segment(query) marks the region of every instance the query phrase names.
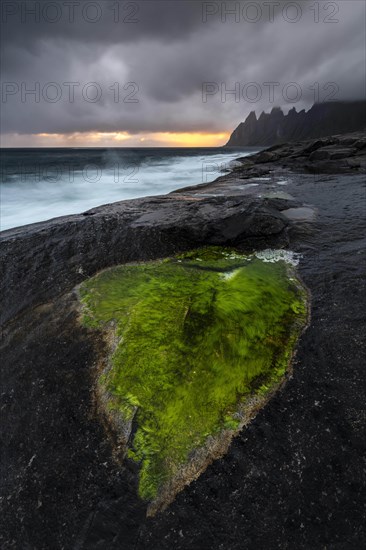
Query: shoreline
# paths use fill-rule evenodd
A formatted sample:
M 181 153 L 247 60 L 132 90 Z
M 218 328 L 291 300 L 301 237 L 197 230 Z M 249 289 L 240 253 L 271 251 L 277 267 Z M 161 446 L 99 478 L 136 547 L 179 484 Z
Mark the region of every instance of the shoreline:
M 56 547 L 105 548 L 133 550 L 200 547 L 203 540 L 223 540 L 227 548 L 236 549 L 238 542 L 249 547 L 286 547 L 290 539 L 299 550 L 319 546 L 362 547 L 366 541 L 361 515 L 365 484 L 363 476 L 364 363 L 366 355 L 363 341 L 365 241 L 364 178 L 359 154 L 342 160 L 344 174 L 324 172 L 317 174 L 292 172 L 282 165 L 294 162 L 298 166 L 311 163 L 309 157 L 280 157 L 287 145 L 272 151 L 279 159 L 242 165 L 213 183 L 208 193 L 193 192 L 110 205 L 86 216 L 73 216 L 61 223 L 43 225 L 22 236 L 18 233 L 3 240 L 3 290 L 9 321 L 3 325 L 2 355 L 4 471 L 3 529 L 0 538 L 4 547 L 12 548 L 12 539 L 34 548 Z M 235 242 L 243 248 L 288 247 L 302 255 L 298 271 L 312 298 L 312 321 L 300 339 L 290 378 L 242 433 L 233 440 L 227 453 L 180 493 L 163 513 L 146 520 L 146 507 L 137 498 L 135 465 L 116 466 L 111 448 L 94 407 L 92 369 L 107 353 L 101 337 L 91 342 L 87 332 L 78 323 L 77 297 L 70 292 L 78 283 L 103 268 L 125 261 L 140 261 L 171 254 L 203 242 Z M 305 207 L 315 212 L 311 220 L 302 212 Z M 359 161 L 361 170 L 350 167 Z
M 0 233 L 2 269 L 1 290 L 5 298 L 2 322 L 6 322 L 22 311 L 60 295 L 102 269 L 125 262 L 155 259 L 205 245 L 245 245 L 249 251 L 265 241 L 271 246 L 286 240 L 286 230 L 292 222 L 283 212 L 304 206 L 279 192 L 278 184 L 298 173 L 318 174 L 319 178 L 331 173 L 358 174 L 366 173 L 366 140 L 361 132 L 340 136 L 333 136 L 313 141 L 279 145 L 238 160 L 242 165 L 208 183 L 179 189 L 170 194 L 134 199 L 108 204 L 77 214 L 7 230 Z M 17 280 L 12 296 L 6 290 L 14 285 Z

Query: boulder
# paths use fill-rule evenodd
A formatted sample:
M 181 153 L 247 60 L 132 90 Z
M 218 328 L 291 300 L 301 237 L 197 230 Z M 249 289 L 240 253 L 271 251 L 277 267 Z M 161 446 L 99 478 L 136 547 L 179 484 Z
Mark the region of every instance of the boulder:
M 330 158 L 330 150 L 323 147 L 316 150 L 312 153 L 311 153 L 309 158 L 311 162 L 312 161 L 316 161 L 328 159 Z

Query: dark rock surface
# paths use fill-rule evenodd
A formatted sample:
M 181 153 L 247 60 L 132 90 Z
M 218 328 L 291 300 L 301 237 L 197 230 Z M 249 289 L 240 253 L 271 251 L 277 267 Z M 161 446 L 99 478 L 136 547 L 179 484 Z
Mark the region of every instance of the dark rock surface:
M 308 111 L 303 110 L 298 113 L 294 107 L 285 116 L 280 108 L 273 108 L 269 114 L 262 112 L 258 119 L 254 111 L 250 113 L 245 121 L 241 123 L 233 132 L 226 146 L 267 146 L 284 142 L 311 139 L 327 136 L 338 133 L 343 133 L 363 130 L 366 126 L 366 102 L 362 101 L 356 102 L 334 102 L 314 104 L 312 108 Z
M 164 197 L 149 198 L 102 207 L 86 213 L 2 233 L 3 281 L 8 321 L 2 326 L 1 411 L 2 444 L 0 534 L 0 549 L 51 550 L 204 550 L 208 549 L 237 550 L 357 550 L 366 546 L 365 411 L 365 276 L 366 260 L 365 177 L 356 169 L 342 175 L 308 174 L 284 169 L 279 159 L 263 164 L 246 159 L 240 168 L 210 184 Z M 288 245 L 290 249 L 303 254 L 298 270 L 312 294 L 312 320 L 300 343 L 291 378 L 284 387 L 233 442 L 227 455 L 212 464 L 200 478 L 185 489 L 165 512 L 147 520 L 145 504 L 136 497 L 136 469 L 129 461 L 121 465 L 114 459 L 111 439 L 107 436 L 94 404 L 95 366 L 104 355 L 105 345 L 99 334 L 79 326 L 75 284 L 101 268 L 124 261 L 159 257 L 206 242 L 221 244 L 233 242 L 242 248 Z M 311 153 L 325 144 L 304 143 L 271 152 L 301 172 Z M 266 176 L 255 174 L 256 169 L 267 170 Z
M 8 320 L 24 309 L 52 299 L 71 289 L 78 283 L 102 269 L 120 263 L 158 258 L 205 244 L 238 244 L 244 241 L 250 246 L 259 243 L 261 239 L 280 234 L 288 223 L 279 212 L 265 204 L 255 196 L 186 197 L 181 194 L 126 201 L 96 208 L 83 214 L 70 216 L 5 231 L 1 233 L 0 241 L 2 312 L 2 321 Z
M 330 136 L 321 139 L 276 145 L 252 155 L 236 159 L 235 165 L 230 173 L 218 178 L 213 182 L 183 188 L 176 191 L 171 194 L 191 193 L 197 196 L 210 196 L 225 195 L 229 193 L 233 193 L 239 189 L 241 194 L 248 194 L 249 187 L 243 187 L 244 183 L 258 186 L 258 191 L 268 189 L 268 182 L 273 181 L 277 178 L 285 178 L 298 174 L 311 174 L 321 182 L 325 174 L 347 174 L 351 175 L 366 174 L 366 135 L 362 132 L 354 132 L 347 134 Z M 352 148 L 347 147 L 352 144 Z M 321 152 L 319 156 L 315 154 Z M 249 194 L 253 194 L 250 189 Z
M 284 170 L 300 173 L 330 174 L 349 173 L 361 173 L 366 174 L 366 134 L 361 132 L 355 132 L 350 134 L 329 136 L 321 139 L 302 142 L 288 143 L 273 146 L 269 149 L 242 159 L 242 167 L 235 167 L 231 175 L 234 177 L 241 176 L 251 177 L 257 175 L 261 175 L 265 172 Z

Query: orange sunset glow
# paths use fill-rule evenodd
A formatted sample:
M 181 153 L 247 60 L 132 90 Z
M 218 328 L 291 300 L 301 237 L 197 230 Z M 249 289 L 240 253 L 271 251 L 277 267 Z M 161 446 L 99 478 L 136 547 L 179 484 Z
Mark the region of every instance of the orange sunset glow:
M 6 147 L 219 147 L 224 145 L 229 138 L 229 132 L 213 133 L 175 133 L 163 132 L 140 134 L 130 134 L 127 132 L 88 132 L 84 133 L 61 134 L 55 133 L 41 133 L 28 135 L 22 134 L 8 134 L 3 136 L 3 146 Z

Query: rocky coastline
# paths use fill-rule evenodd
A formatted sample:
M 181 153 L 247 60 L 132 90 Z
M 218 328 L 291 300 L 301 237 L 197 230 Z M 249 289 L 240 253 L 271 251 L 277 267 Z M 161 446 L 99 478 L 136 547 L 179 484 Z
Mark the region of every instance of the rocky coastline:
M 363 294 L 364 276 L 364 175 L 366 171 L 366 139 L 361 132 L 279 145 L 240 160 L 233 170 L 213 182 L 179 190 L 167 196 L 150 197 L 106 205 L 84 213 L 6 231 L 1 234 L 1 280 L 3 333 L 2 346 L 2 427 L 3 451 L 2 548 L 152 549 L 253 548 L 359 548 L 366 542 L 362 506 L 365 487 L 362 470 L 364 412 L 362 322 L 364 318 Z M 209 467 L 204 474 L 181 493 L 168 509 L 153 519 L 146 519 L 146 505 L 136 497 L 136 466 L 128 462 L 121 464 L 113 458 L 113 447 L 96 410 L 94 396 L 95 366 L 102 364 L 107 344 L 100 338 L 91 339 L 87 329 L 80 325 L 76 286 L 104 268 L 127 262 L 156 259 L 210 244 L 235 246 L 244 251 L 274 247 L 288 247 L 302 255 L 300 274 L 313 296 L 311 325 L 301 341 L 292 378 L 232 444 L 227 454 Z

